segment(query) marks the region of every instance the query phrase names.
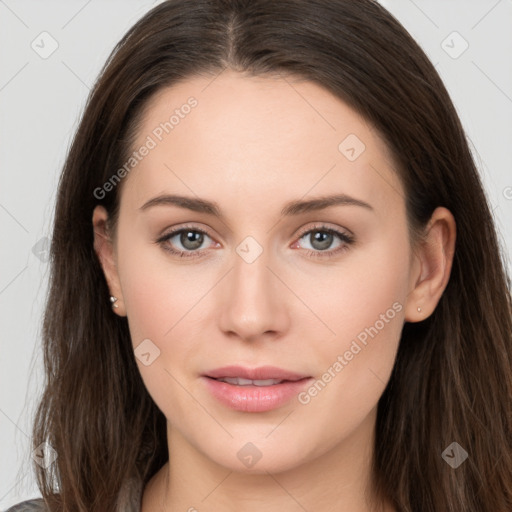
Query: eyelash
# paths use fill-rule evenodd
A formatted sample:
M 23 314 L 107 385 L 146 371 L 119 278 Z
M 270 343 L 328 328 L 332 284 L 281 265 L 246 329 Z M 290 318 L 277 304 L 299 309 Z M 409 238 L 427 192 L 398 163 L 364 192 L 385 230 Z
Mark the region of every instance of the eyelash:
M 320 258 L 329 258 L 334 257 L 350 248 L 348 247 L 355 242 L 355 237 L 346 233 L 343 233 L 335 229 L 320 225 L 302 231 L 296 240 L 301 240 L 306 235 L 315 232 L 321 232 L 336 235 L 344 244 L 333 250 L 328 250 L 322 251 L 305 249 L 306 253 L 309 257 Z M 192 258 L 203 257 L 203 250 L 187 251 L 181 251 L 173 249 L 167 242 L 176 235 L 185 232 L 189 232 L 200 233 L 212 238 L 207 232 L 202 229 L 192 226 L 183 226 L 164 235 L 155 241 L 166 251 L 182 258 Z

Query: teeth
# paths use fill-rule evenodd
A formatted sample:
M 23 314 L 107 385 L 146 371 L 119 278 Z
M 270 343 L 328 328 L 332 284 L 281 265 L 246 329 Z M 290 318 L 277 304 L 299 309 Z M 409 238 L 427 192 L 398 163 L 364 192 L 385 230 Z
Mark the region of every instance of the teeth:
M 278 379 L 254 380 L 240 378 L 234 377 L 236 378 L 222 378 L 217 380 L 231 384 L 235 385 L 244 386 L 254 385 L 257 386 L 268 386 L 278 384 L 283 381 Z

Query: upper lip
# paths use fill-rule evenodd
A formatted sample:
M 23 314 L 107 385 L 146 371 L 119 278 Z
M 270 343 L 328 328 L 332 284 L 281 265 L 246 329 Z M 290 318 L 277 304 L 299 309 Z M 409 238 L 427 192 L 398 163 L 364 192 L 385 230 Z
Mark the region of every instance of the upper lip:
M 272 366 L 263 366 L 255 368 L 249 368 L 233 365 L 211 370 L 203 375 L 216 379 L 227 378 L 233 378 L 238 377 L 251 380 L 265 380 L 270 379 L 294 381 L 300 380 L 308 377 L 307 375 L 301 374 Z

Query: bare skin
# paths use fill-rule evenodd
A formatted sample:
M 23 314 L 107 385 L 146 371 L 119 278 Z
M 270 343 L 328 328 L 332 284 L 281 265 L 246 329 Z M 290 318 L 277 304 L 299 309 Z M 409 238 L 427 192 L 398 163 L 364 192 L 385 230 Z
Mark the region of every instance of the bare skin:
M 216 78 L 198 76 L 159 92 L 149 103 L 135 147 L 141 146 L 153 130 L 192 95 L 198 103 L 123 180 L 118 230 L 111 239 L 105 229 L 106 211 L 99 205 L 94 212 L 95 245 L 112 295 L 118 298 L 115 314 L 127 316 L 134 349 L 146 338 L 161 352 L 148 367 L 136 359 L 147 390 L 166 417 L 170 460 L 144 489 L 141 512 L 172 511 L 259 512 L 332 511 L 369 512 L 372 499 L 380 510 L 391 512 L 395 509 L 375 496 L 369 482 L 377 404 L 390 377 L 404 321 L 418 322 L 432 314 L 446 286 L 452 263 L 456 232 L 454 217 L 444 208 L 436 209 L 426 230 L 426 243 L 413 248 L 408 235 L 403 188 L 395 171 L 393 159 L 377 132 L 346 104 L 315 83 L 281 77 L 250 77 L 226 70 Z M 271 411 L 255 413 L 231 410 L 208 392 L 201 376 L 207 370 L 232 364 L 253 367 L 271 365 L 321 379 L 331 367 L 331 379 L 318 393 L 308 392 Z M 167 204 L 140 209 L 147 201 L 166 193 L 215 201 L 223 217 Z M 370 205 L 342 204 L 286 216 L 280 214 L 287 203 L 342 193 Z M 161 243 L 155 242 L 174 228 L 206 231 L 199 249 L 184 245 L 179 234 Z M 249 264 L 236 250 L 249 235 L 261 250 L 261 254 Z M 262 456 L 251 468 L 244 465 L 236 454 L 250 441 Z M 347 354 L 353 341 L 372 325 L 378 332 L 354 355 Z M 338 145 L 353 133 L 366 147 L 359 155 L 343 145 Z M 325 227 L 354 238 L 351 242 L 325 231 Z M 170 254 L 164 247 L 187 252 L 188 258 Z M 341 372 L 332 368 L 340 355 L 344 362 Z M 315 241 L 315 229 L 325 236 Z

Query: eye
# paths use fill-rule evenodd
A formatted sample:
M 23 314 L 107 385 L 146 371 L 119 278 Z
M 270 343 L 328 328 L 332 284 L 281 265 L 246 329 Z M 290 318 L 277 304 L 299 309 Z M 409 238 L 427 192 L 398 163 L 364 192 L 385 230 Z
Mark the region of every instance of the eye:
M 155 241 L 162 246 L 166 251 L 184 258 L 199 257 L 203 254 L 202 247 L 206 239 L 211 239 L 211 237 L 204 231 L 195 227 L 181 227 L 166 234 Z
M 309 244 L 310 248 L 305 247 L 308 256 L 317 257 L 332 257 L 343 251 L 347 250 L 350 245 L 354 243 L 354 239 L 353 235 L 339 231 L 335 229 L 324 226 L 317 226 L 306 231 L 301 234 L 299 240 L 294 244 L 293 248 L 299 247 L 304 248 L 299 241 L 304 241 Z

